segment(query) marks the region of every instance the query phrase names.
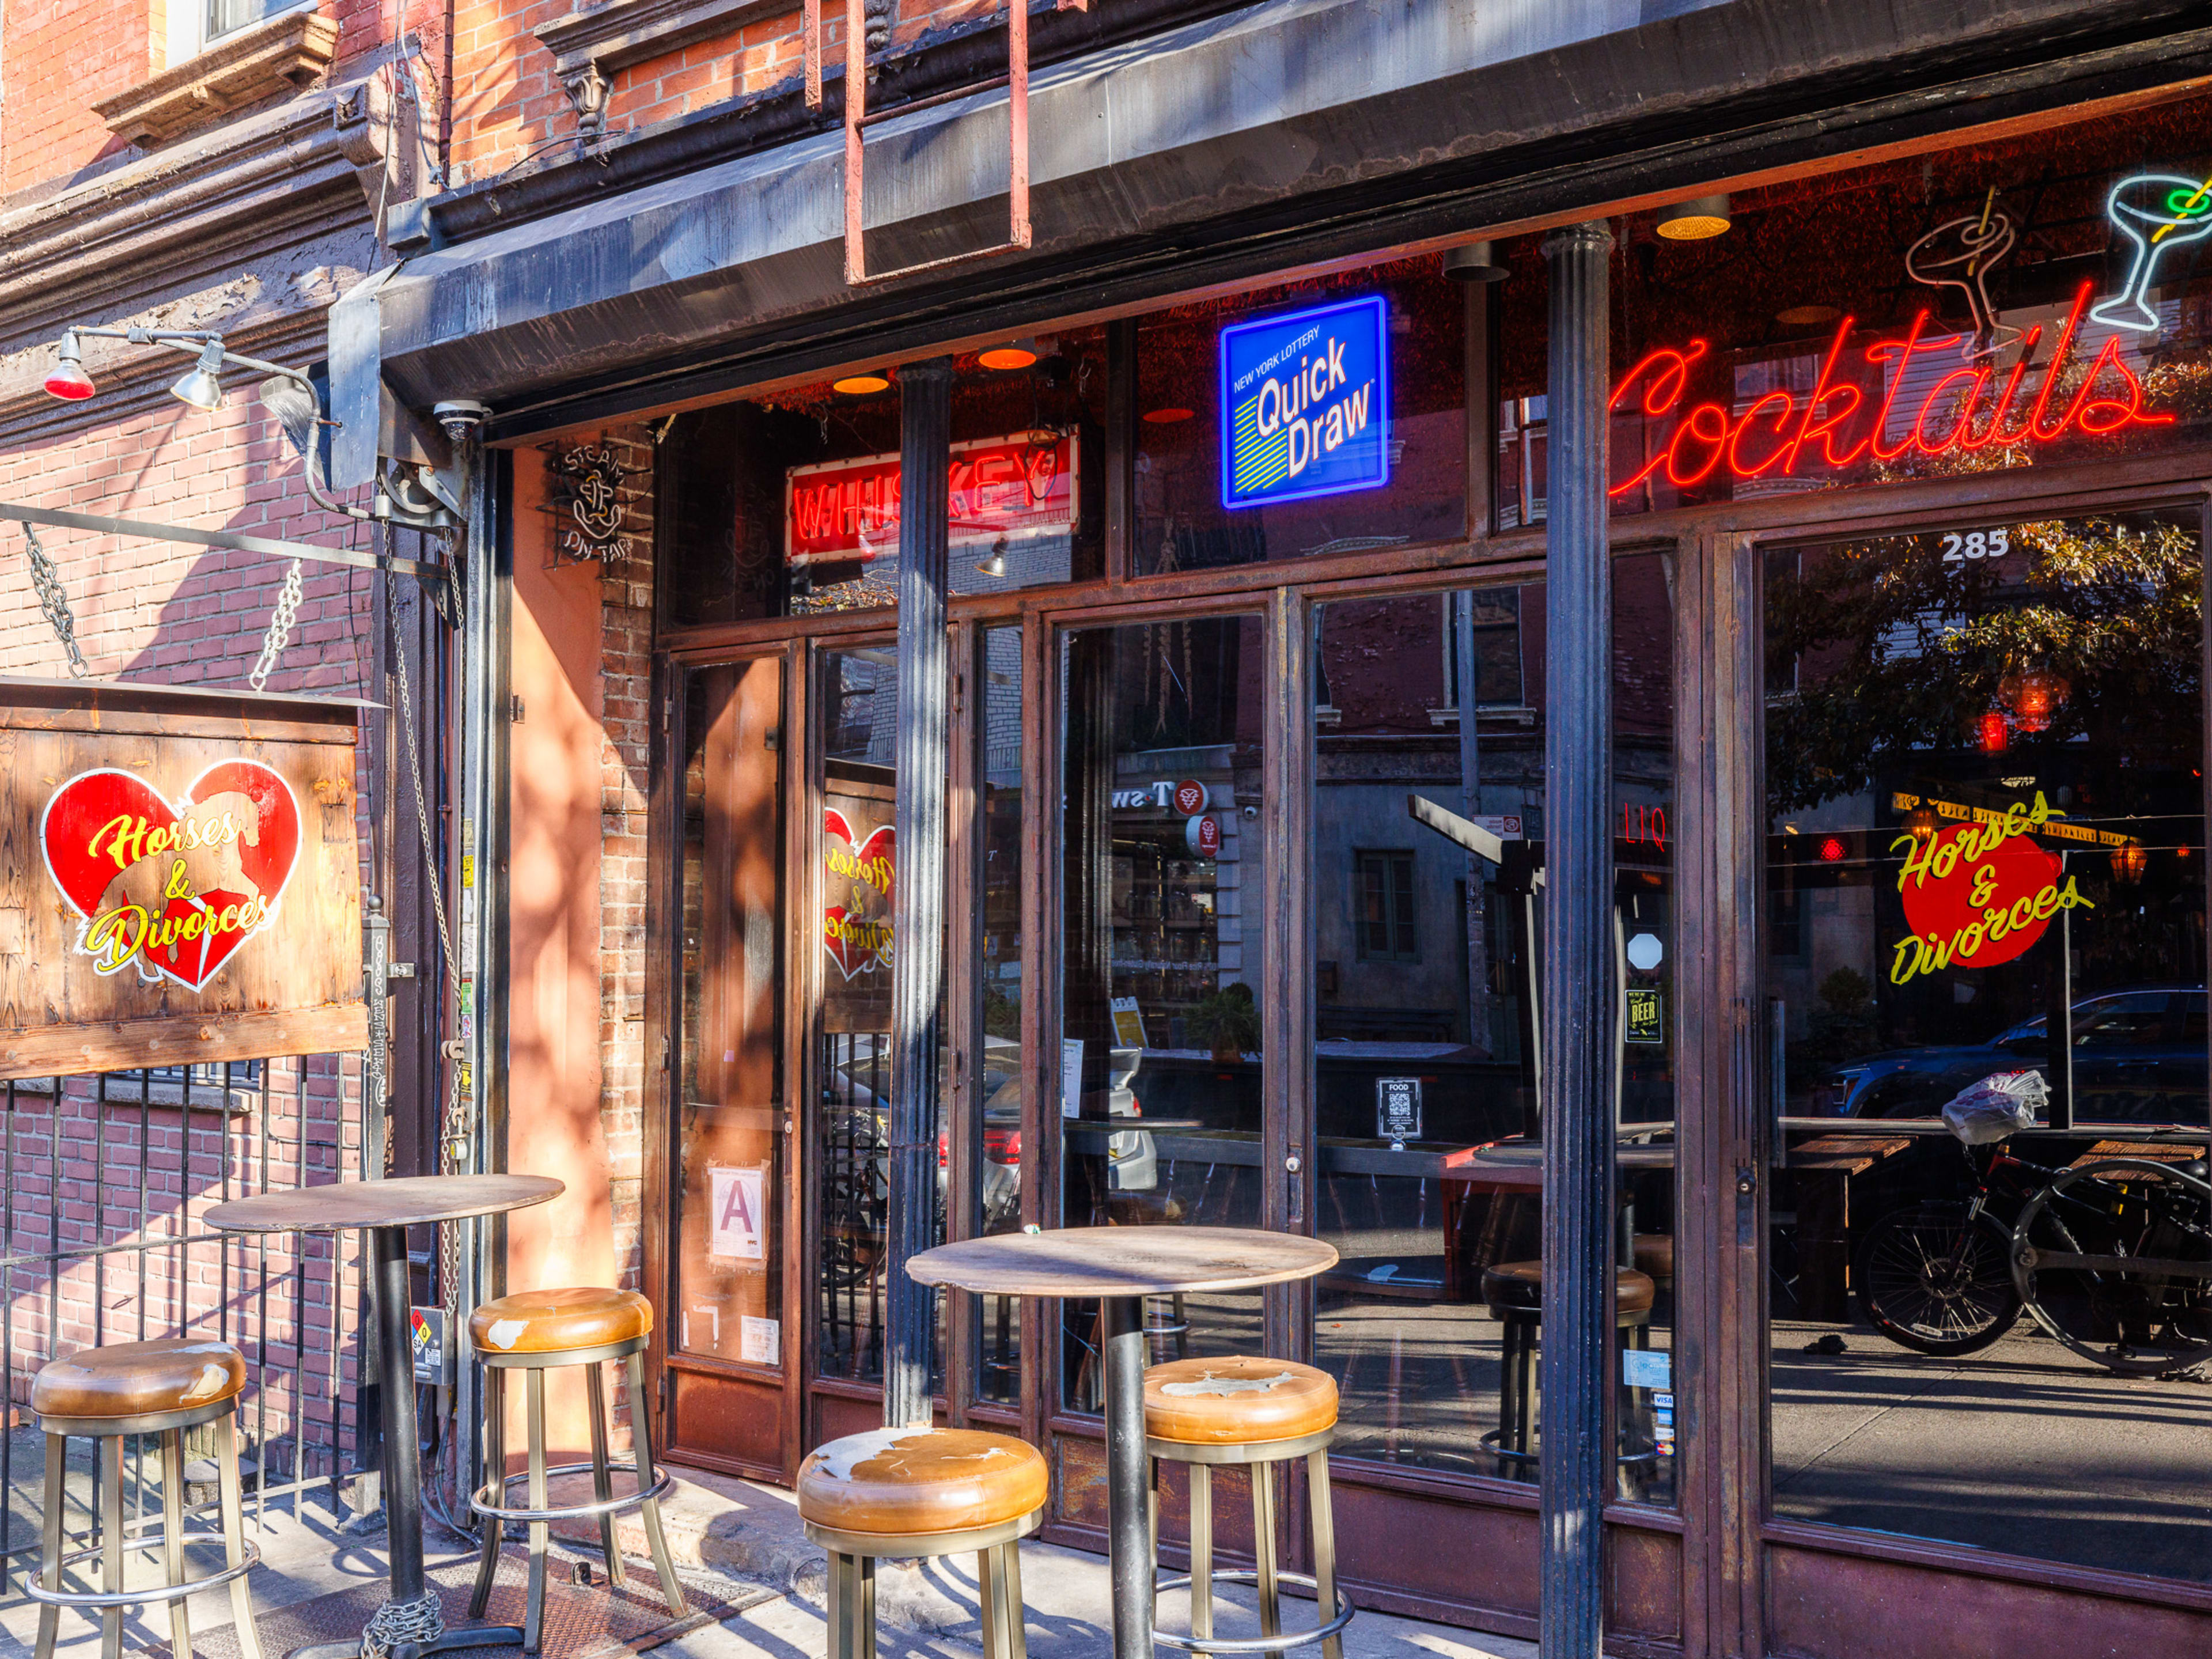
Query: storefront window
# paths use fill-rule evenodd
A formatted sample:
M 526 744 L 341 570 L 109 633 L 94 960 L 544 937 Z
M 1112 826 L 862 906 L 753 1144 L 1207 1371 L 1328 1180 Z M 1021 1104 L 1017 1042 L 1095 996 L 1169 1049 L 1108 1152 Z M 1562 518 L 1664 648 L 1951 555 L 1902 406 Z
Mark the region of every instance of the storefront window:
M 1264 635 L 1258 617 L 1231 616 L 1074 632 L 1063 640 L 1064 748 L 1061 1114 L 1065 1150 L 1064 1219 L 1070 1226 L 1194 1224 L 1252 1227 L 1261 1225 L 1261 908 L 1267 850 L 1261 819 Z M 1256 1292 L 1150 1298 L 1145 1310 L 1155 1358 L 1258 1351 L 1261 1310 Z M 1096 1302 L 1066 1304 L 1064 1400 L 1075 1409 L 1097 1411 L 1101 1399 L 1099 1306 Z
M 1766 558 L 1766 1031 L 1779 1124 L 1771 1241 L 1772 1486 L 1780 1514 L 1955 1541 L 2067 1563 L 2207 1580 L 2212 1565 L 2178 1515 L 2200 1515 L 2211 1463 L 2193 1370 L 2212 1356 L 2212 1195 L 2203 1177 L 2208 1140 L 2203 562 L 2196 514 L 2148 511 L 2021 521 L 1974 518 L 1919 533 L 1770 553 Z
M 1157 313 L 1137 324 L 1136 574 L 1151 574 L 1462 538 L 1466 536 L 1465 295 L 1433 255 Z
M 2202 100 L 1737 192 L 1698 238 L 1683 239 L 1671 209 L 1613 220 L 1611 465 L 1615 511 L 1625 513 L 2125 456 L 2203 442 L 2212 428 L 2212 194 L 2199 186 L 2212 167 Z M 1502 245 L 1513 276 L 1496 289 L 1502 312 L 1497 508 L 1503 527 L 1540 522 L 1544 515 L 1546 284 L 1540 236 Z
M 886 368 L 677 416 L 659 451 L 659 545 L 668 550 L 667 620 L 678 626 L 895 605 L 896 598 L 901 489 L 898 371 Z M 1092 328 L 1038 337 L 955 360 L 949 502 L 949 589 L 957 594 L 1000 591 L 1103 575 L 1105 372 L 1103 330 Z
M 980 1234 L 988 1235 L 1020 1230 L 1026 1171 L 1022 1125 L 1023 1085 L 1021 942 L 1023 706 L 1021 629 L 1010 627 L 986 629 L 982 635 L 981 926 L 977 975 L 981 1006 Z M 981 1368 L 975 1382 L 978 1399 L 1013 1404 L 1020 1395 L 1020 1303 L 1012 1297 L 981 1297 Z
M 698 671 L 686 680 L 681 1053 L 674 1347 L 684 1352 L 779 1369 L 784 1363 L 781 1301 L 783 1190 L 780 941 L 783 932 L 780 740 L 782 663 L 780 657 Z
M 823 653 L 821 657 L 823 801 L 821 848 L 823 981 L 815 1184 L 820 1243 L 817 1371 L 824 1376 L 876 1383 L 882 1376 L 889 1236 L 892 900 L 898 866 L 896 830 L 896 653 L 889 644 Z M 940 1116 L 933 1240 L 944 1239 L 946 1148 Z M 933 1350 L 933 1387 L 942 1387 L 942 1331 Z M 949 1075 L 949 1046 L 940 1042 L 940 1103 Z
M 1317 611 L 1314 880 L 1319 1231 L 1342 1255 L 1315 1299 L 1314 1352 L 1343 1393 L 1338 1454 L 1397 1466 L 1534 1481 L 1541 1440 L 1534 1379 L 1541 1341 L 1540 1122 L 1544 1093 L 1537 1050 L 1545 847 L 1544 587 L 1534 585 L 1329 604 Z M 1620 1492 L 1650 1501 L 1672 1501 L 1674 1197 L 1671 607 L 1662 558 L 1640 555 L 1615 561 L 1615 889 L 1620 1004 L 1619 1062 L 1620 1432 Z

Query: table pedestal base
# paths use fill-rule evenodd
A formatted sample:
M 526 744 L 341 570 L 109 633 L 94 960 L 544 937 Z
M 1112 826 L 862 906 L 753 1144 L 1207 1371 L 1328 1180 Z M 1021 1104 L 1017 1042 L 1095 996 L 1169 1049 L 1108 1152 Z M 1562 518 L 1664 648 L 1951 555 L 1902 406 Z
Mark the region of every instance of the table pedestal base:
M 1144 1374 L 1147 1358 L 1140 1297 L 1113 1297 L 1103 1300 L 1103 1386 L 1109 1492 L 1109 1540 L 1115 1659 L 1153 1659 L 1155 1568 L 1150 1534 L 1144 1405 Z
M 447 1631 L 426 1644 L 402 1643 L 392 1648 L 390 1659 L 423 1659 L 424 1656 L 456 1650 L 493 1647 L 520 1647 L 525 1635 L 520 1625 L 473 1625 Z M 361 1642 L 356 1638 L 312 1644 L 289 1651 L 284 1659 L 360 1659 Z

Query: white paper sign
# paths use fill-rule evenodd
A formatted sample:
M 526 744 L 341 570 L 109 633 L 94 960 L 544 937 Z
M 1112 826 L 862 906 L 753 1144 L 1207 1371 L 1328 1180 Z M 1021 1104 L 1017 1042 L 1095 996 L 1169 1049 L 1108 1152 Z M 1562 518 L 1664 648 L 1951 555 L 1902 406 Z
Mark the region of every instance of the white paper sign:
M 781 1328 L 779 1321 L 744 1315 L 741 1318 L 740 1357 L 744 1362 L 773 1366 L 781 1364 Z
M 713 1166 L 709 1169 L 712 1216 L 709 1255 L 759 1261 L 765 1259 L 763 1240 L 763 1172 L 760 1167 Z
M 1670 1386 L 1671 1364 L 1669 1353 L 1663 1351 L 1626 1349 L 1622 1351 L 1622 1380 L 1625 1386 L 1636 1389 L 1668 1389 Z
M 1081 1114 L 1081 1103 L 1084 1042 L 1081 1039 L 1066 1039 L 1062 1043 L 1061 1079 L 1063 1118 L 1078 1119 Z

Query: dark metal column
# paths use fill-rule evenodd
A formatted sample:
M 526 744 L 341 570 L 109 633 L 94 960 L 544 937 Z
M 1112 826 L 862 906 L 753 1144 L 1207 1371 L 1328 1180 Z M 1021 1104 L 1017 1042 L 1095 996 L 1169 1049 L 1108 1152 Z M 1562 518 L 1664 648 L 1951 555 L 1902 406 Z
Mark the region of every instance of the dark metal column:
M 937 357 L 901 369 L 902 444 L 895 836 L 897 866 L 893 911 L 892 1075 L 889 1132 L 889 1250 L 884 1419 L 887 1427 L 928 1425 L 935 1292 L 909 1279 L 907 1261 L 931 1246 L 935 1204 L 934 1158 L 941 1104 L 939 1065 L 945 864 L 945 788 L 949 753 L 946 605 L 951 360 Z
M 1540 1373 L 1541 1454 L 1540 1646 L 1544 1659 L 1599 1659 L 1604 1626 L 1602 1513 L 1615 1470 L 1607 1426 L 1613 1272 L 1615 1026 L 1611 823 L 1611 595 L 1607 524 L 1607 276 L 1612 240 L 1603 223 L 1585 223 L 1559 231 L 1544 244 L 1549 270 L 1547 714 L 1543 1006 L 1543 1305 Z

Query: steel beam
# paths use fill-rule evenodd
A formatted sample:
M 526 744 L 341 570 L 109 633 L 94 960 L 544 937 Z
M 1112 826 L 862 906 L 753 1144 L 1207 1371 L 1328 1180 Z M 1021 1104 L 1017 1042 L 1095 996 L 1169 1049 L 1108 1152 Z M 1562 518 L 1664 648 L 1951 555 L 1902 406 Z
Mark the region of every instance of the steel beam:
M 1543 1163 L 1540 1622 L 1543 1659 L 1600 1659 L 1604 1628 L 1603 1512 L 1615 1470 L 1607 1411 L 1613 1267 L 1615 1025 L 1611 821 L 1611 597 L 1607 525 L 1608 260 L 1613 240 L 1601 222 L 1573 226 L 1547 239 L 1549 494 L 1547 525 L 1543 1067 L 1549 1085 L 1540 1102 Z

